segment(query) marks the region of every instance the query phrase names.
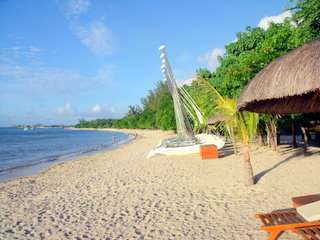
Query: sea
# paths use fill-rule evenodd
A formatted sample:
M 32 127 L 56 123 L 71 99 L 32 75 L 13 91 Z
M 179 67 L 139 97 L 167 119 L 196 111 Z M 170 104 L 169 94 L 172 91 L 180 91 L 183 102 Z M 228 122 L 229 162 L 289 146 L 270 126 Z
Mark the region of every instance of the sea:
M 25 130 L 21 128 L 0 128 L 0 181 L 6 180 L 22 176 L 26 176 L 33 175 L 47 168 L 54 163 L 71 160 L 85 155 L 89 155 L 99 151 L 103 151 L 118 147 L 119 145 L 127 143 L 134 138 L 133 136 L 122 132 L 87 130 L 79 130 L 60 128 L 37 128 Z

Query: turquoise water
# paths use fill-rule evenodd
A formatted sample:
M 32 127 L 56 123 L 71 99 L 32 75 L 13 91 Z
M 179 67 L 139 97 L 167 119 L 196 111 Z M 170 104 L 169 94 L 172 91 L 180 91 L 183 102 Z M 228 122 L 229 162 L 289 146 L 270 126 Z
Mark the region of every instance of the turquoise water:
M 112 148 L 120 144 L 130 140 L 130 135 L 120 132 L 81 130 L 72 130 L 60 128 L 38 128 L 31 130 L 24 131 L 24 129 L 18 128 L 0 128 L 0 180 L 8 179 L 20 176 L 33 174 L 45 168 L 54 163 L 64 161 L 95 152 Z

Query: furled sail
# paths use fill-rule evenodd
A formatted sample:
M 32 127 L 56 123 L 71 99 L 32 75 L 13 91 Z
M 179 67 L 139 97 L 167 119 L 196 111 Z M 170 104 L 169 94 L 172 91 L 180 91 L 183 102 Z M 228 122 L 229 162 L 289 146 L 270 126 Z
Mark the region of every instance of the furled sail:
M 172 97 L 173 99 L 176 124 L 178 138 L 176 139 L 177 145 L 190 145 L 195 143 L 196 139 L 192 130 L 190 122 L 185 108 L 179 93 L 179 89 L 176 82 L 169 62 L 164 45 L 159 48 L 160 53 L 160 57 L 162 62 L 161 68 L 163 73 Z

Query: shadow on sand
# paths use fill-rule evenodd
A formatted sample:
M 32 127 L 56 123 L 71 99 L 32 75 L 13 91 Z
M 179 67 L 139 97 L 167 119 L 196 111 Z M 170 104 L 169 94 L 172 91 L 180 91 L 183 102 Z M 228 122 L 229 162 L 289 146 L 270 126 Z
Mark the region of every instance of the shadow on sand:
M 261 178 L 262 178 L 267 174 L 280 166 L 297 157 L 302 156 L 306 156 L 304 157 L 310 156 L 314 154 L 319 152 L 320 151 L 313 152 L 315 151 L 309 151 L 311 152 L 304 153 L 303 149 L 299 148 L 293 148 L 290 146 L 284 146 L 279 153 L 282 155 L 289 154 L 291 151 L 291 154 L 284 159 L 273 166 L 259 173 L 254 176 L 254 182 L 257 183 L 259 182 Z
M 218 157 L 226 157 L 231 155 L 234 154 L 234 149 L 232 144 L 233 143 L 227 142 L 226 143 L 222 149 L 222 154 Z

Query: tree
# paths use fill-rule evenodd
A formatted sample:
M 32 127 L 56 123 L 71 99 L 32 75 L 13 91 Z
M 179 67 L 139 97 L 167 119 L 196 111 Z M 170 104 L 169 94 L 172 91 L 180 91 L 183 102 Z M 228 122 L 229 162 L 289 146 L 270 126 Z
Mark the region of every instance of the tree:
M 307 39 L 307 40 L 311 40 L 315 38 L 320 36 L 320 1 L 316 0 L 290 0 L 295 3 L 295 6 L 290 9 L 294 11 L 293 19 L 298 27 Z
M 237 98 L 242 90 L 252 78 L 268 64 L 276 58 L 299 46 L 320 36 L 320 0 L 292 0 L 294 6 L 290 9 L 294 12 L 292 19 L 288 19 L 283 23 L 275 24 L 271 24 L 269 28 L 265 30 L 258 27 L 247 27 L 244 32 L 237 33 L 237 40 L 226 45 L 226 53 L 219 59 L 220 65 L 214 72 L 204 69 L 199 69 L 197 73 L 198 78 L 205 82 L 195 81 L 189 86 L 185 86 L 186 91 L 191 95 L 200 109 L 204 116 L 205 120 L 217 111 L 217 106 L 214 100 L 214 95 L 208 86 L 211 86 L 218 91 L 221 96 L 232 100 Z M 159 81 L 153 90 L 150 90 L 146 96 L 141 100 L 141 106 L 130 106 L 127 114 L 122 119 L 114 120 L 110 122 L 81 120 L 77 126 L 80 127 L 107 127 L 109 126 L 123 128 L 148 128 L 175 129 L 173 105 L 166 83 Z M 260 133 L 265 134 L 270 122 L 265 116 L 260 115 Z M 268 135 L 276 136 L 275 131 L 277 128 L 278 120 L 272 122 L 268 129 L 274 132 Z M 230 136 L 236 135 L 235 130 L 229 126 L 227 131 Z M 202 126 L 196 126 L 201 130 Z
M 237 125 L 243 145 L 243 153 L 246 177 L 245 181 L 248 186 L 255 184 L 254 179 L 253 170 L 251 162 L 250 153 L 250 145 L 252 141 L 256 135 L 259 118 L 258 114 L 254 113 L 245 112 L 241 112 L 236 114 L 237 121 Z
M 218 91 L 211 87 L 212 91 L 216 97 L 215 100 L 215 109 L 217 113 L 224 115 L 226 120 L 222 123 L 227 131 L 226 132 L 230 137 L 232 139 L 234 148 L 236 147 L 238 139 L 242 143 L 244 164 L 246 176 L 245 181 L 246 185 L 250 186 L 254 184 L 253 168 L 252 167 L 250 155 L 250 145 L 252 141 L 256 135 L 259 118 L 258 114 L 254 113 L 246 112 L 238 112 L 236 108 L 237 104 L 236 100 L 227 97 L 223 97 Z
M 137 115 L 142 113 L 142 108 L 141 110 L 140 106 L 136 105 L 136 106 L 129 105 L 129 109 L 126 115 L 127 116 Z

